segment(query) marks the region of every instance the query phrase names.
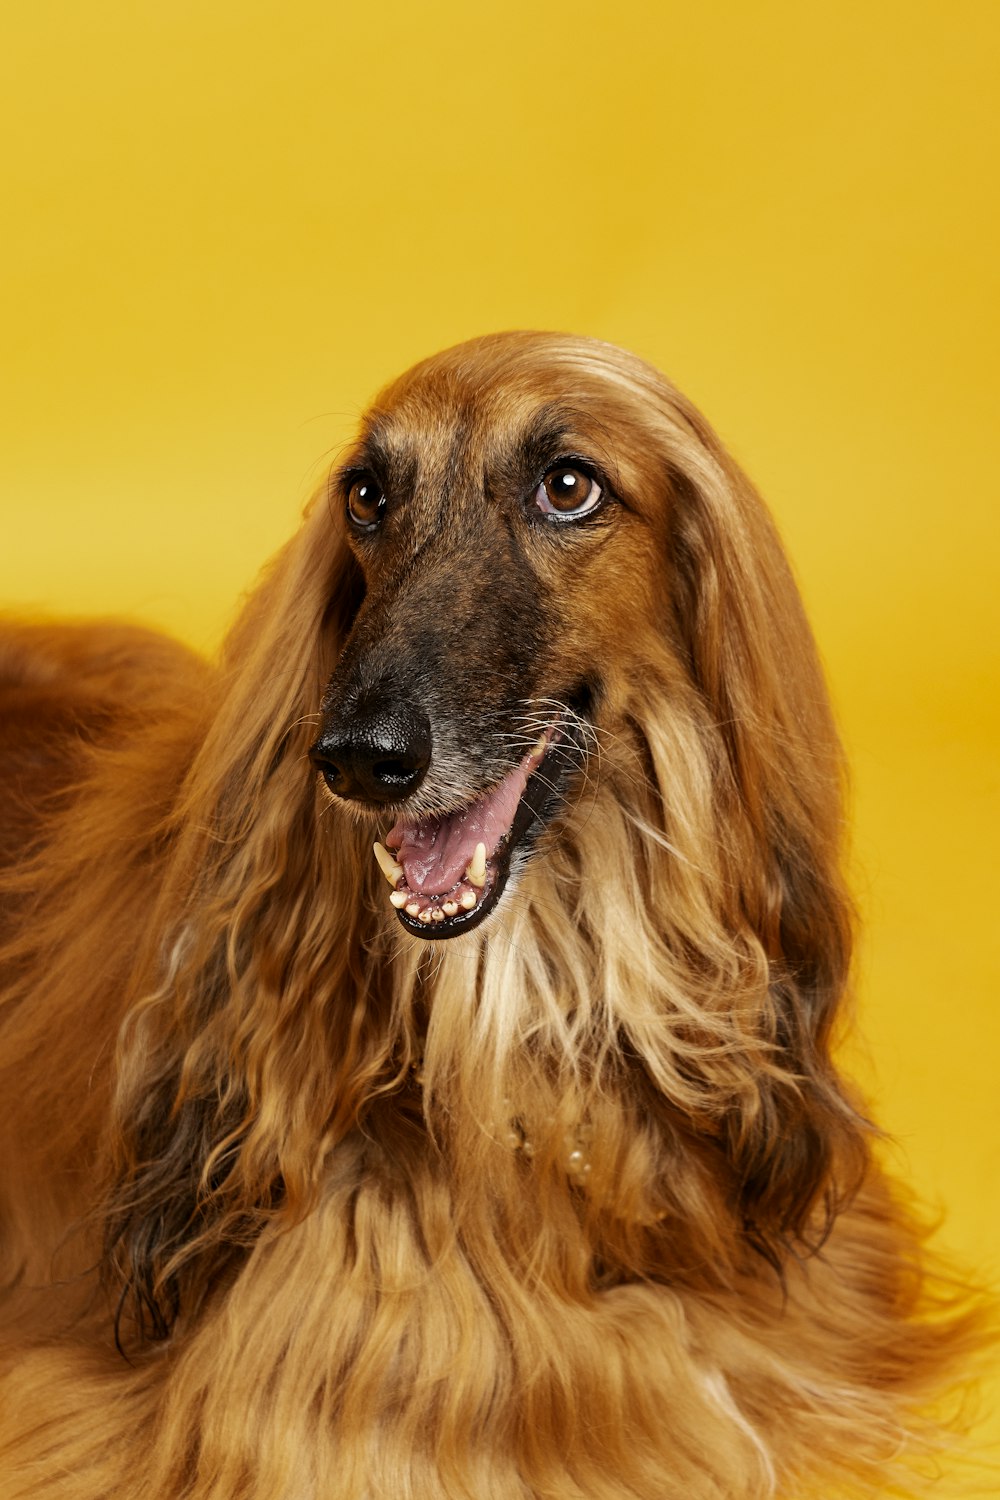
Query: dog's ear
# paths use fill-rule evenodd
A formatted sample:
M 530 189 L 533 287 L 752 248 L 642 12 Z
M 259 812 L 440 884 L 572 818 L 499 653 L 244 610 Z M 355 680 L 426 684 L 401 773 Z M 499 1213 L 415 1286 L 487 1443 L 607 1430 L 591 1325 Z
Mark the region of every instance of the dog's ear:
M 272 1215 L 302 1213 L 318 1180 L 317 1155 L 346 1125 L 375 1066 L 364 1045 L 379 1024 L 377 986 L 365 975 L 372 1017 L 368 1031 L 357 1001 L 363 978 L 346 967 L 364 945 L 344 937 L 365 916 L 364 881 L 347 820 L 319 819 L 322 804 L 308 756 L 324 688 L 362 594 L 357 566 L 321 500 L 252 594 L 225 645 L 213 712 L 157 854 L 167 871 L 132 985 L 131 1013 L 121 1036 L 111 1147 L 114 1175 L 106 1215 L 106 1265 L 129 1324 L 163 1335 L 183 1305 L 194 1306 L 236 1247 L 249 1245 Z
M 743 1018 L 763 1050 L 750 1049 L 743 1097 L 724 1115 L 723 1136 L 748 1234 L 765 1253 L 776 1256 L 781 1239 L 821 1237 L 839 1198 L 854 1189 L 865 1159 L 864 1124 L 845 1096 L 831 1060 L 832 1026 L 848 984 L 852 931 L 851 905 L 841 876 L 843 765 L 817 652 L 793 577 L 770 518 L 750 485 L 711 433 L 702 429 L 698 463 L 673 466 L 669 540 L 670 616 L 673 639 L 694 689 L 700 732 L 712 762 L 713 825 L 722 832 L 721 920 L 726 930 L 757 945 L 771 979 L 752 1016 Z

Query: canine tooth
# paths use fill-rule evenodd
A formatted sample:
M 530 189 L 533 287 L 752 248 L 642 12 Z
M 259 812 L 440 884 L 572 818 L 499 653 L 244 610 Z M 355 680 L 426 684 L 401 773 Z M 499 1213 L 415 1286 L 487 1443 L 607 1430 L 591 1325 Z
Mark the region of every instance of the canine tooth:
M 453 901 L 444 902 L 442 908 L 444 915 L 451 917 L 457 914 L 459 907 L 457 902 Z
M 432 919 L 431 911 L 429 909 L 425 909 L 418 912 L 418 920 L 425 924 L 429 924 Z
M 421 909 L 418 902 L 414 901 L 409 901 L 405 908 L 407 914 L 413 917 L 419 916 Z
M 471 910 L 476 904 L 477 898 L 474 892 L 469 891 L 464 893 L 461 897 L 459 903 L 462 908 L 466 910 Z
M 395 890 L 390 893 L 389 897 L 391 905 L 398 909 L 406 906 L 410 899 L 408 892 Z
M 466 877 L 471 884 L 481 889 L 485 885 L 486 877 L 486 850 L 485 843 L 481 842 L 476 845 L 473 857 L 465 873 Z
M 444 911 L 440 908 L 432 908 L 430 913 L 432 921 L 437 922 L 444 920 Z
M 547 734 L 543 733 L 538 740 L 531 753 L 533 757 L 539 757 L 543 756 L 548 744 Z
M 404 872 L 403 868 L 392 856 L 381 842 L 374 842 L 373 851 L 382 873 L 390 884 L 395 887 Z

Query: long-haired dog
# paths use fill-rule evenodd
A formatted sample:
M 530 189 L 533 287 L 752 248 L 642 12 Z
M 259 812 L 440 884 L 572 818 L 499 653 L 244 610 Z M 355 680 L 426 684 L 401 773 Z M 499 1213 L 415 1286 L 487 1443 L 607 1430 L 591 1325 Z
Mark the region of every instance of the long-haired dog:
M 872 1132 L 831 1061 L 832 1031 L 848 980 L 852 918 L 841 875 L 841 760 L 814 648 L 787 564 L 761 502 L 704 420 L 657 372 L 617 348 L 572 337 L 516 333 L 474 341 L 425 361 L 382 393 L 345 460 L 244 608 L 217 668 L 138 629 L 9 629 L 3 648 L 2 1240 L 5 1326 L 0 1357 L 0 1487 L 6 1500 L 378 1500 L 703 1500 L 860 1491 L 911 1482 L 934 1437 L 921 1412 L 958 1378 L 981 1337 L 976 1313 L 928 1279 L 918 1236 L 872 1161 Z

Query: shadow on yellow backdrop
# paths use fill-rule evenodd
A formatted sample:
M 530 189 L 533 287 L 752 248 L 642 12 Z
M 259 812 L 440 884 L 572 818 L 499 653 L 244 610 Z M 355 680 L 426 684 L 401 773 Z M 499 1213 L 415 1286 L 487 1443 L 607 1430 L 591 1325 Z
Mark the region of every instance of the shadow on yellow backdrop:
M 211 649 L 257 568 L 292 530 L 302 504 L 377 385 L 425 353 L 478 332 L 511 326 L 560 327 L 611 339 L 647 356 L 699 402 L 771 503 L 795 561 L 828 668 L 855 771 L 855 882 L 868 930 L 858 974 L 867 1051 L 857 1061 L 905 1173 L 946 1216 L 941 1240 L 974 1264 L 997 1271 L 999 966 L 994 935 L 998 732 L 995 433 L 998 340 L 997 77 L 1000 11 L 988 3 L 754 4 L 437 3 L 419 7 L 388 0 L 374 10 L 307 3 L 44 4 L 9 19 L 0 69 L 0 109 L 7 115 L 0 262 L 4 300 L 1 598 L 8 607 L 137 615 Z

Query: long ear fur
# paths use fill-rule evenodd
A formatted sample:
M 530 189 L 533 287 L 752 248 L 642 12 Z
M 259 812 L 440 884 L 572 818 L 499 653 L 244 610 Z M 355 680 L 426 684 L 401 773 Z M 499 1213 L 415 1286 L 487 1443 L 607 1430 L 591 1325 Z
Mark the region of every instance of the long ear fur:
M 346 818 L 325 820 L 318 838 L 316 791 L 304 759 L 313 726 L 300 716 L 318 704 L 361 587 L 353 563 L 333 542 L 324 509 L 318 506 L 247 608 L 228 645 L 215 713 L 177 804 L 172 852 L 122 1047 L 111 1154 L 117 1176 L 107 1228 L 108 1263 L 140 1323 L 161 1335 L 270 1223 L 288 1224 L 312 1206 L 330 1151 L 378 1090 L 392 1087 L 408 1049 L 406 985 L 391 990 L 370 911 L 371 865 Z M 840 879 L 840 758 L 823 683 L 797 593 L 764 508 L 699 416 L 671 392 L 667 415 L 672 486 L 667 579 L 672 657 L 686 672 L 685 704 L 660 697 L 645 726 L 650 735 L 682 721 L 701 762 L 698 854 L 713 866 L 707 878 L 661 872 L 661 879 L 689 880 L 672 934 L 639 938 L 692 1023 L 649 1024 L 654 988 L 638 998 L 633 982 L 618 987 L 619 1004 L 636 1008 L 630 1046 L 654 1058 L 648 1118 L 662 1116 L 661 1189 L 670 1203 L 682 1189 L 668 1186 L 678 1131 L 689 1138 L 690 1177 L 699 1152 L 722 1150 L 737 1220 L 752 1243 L 777 1265 L 789 1240 L 815 1243 L 864 1170 L 864 1126 L 842 1093 L 830 1059 L 831 1028 L 850 965 L 850 910 Z M 432 1074 L 447 1066 L 482 1101 L 500 1086 L 481 1041 L 454 1051 L 470 1013 L 459 957 L 447 955 L 435 996 L 435 1037 L 450 1027 L 449 1063 L 427 1059 Z M 533 943 L 519 930 L 504 963 L 494 951 L 485 967 L 482 1015 L 511 1016 L 537 989 L 524 968 Z M 554 1117 L 574 1103 L 567 1081 L 581 1068 L 586 1017 L 602 1014 L 595 981 L 582 975 L 564 1063 L 549 1080 Z M 524 1093 L 527 1063 L 518 1047 L 506 1050 L 507 1096 Z M 488 1146 L 463 1138 L 460 1176 Z M 571 943 L 565 919 L 553 915 L 546 941 Z M 591 839 L 619 810 L 605 806 L 582 834 Z M 610 825 L 603 851 L 636 847 Z M 607 965 L 614 941 L 607 927 L 593 935 Z M 657 1085 L 656 1059 L 671 1052 L 671 1078 Z M 626 1127 L 609 1119 L 600 1132 L 608 1148 Z M 705 1194 L 721 1176 L 706 1158 Z M 454 978 L 454 1015 L 445 999 L 449 971 Z M 683 1223 L 688 1209 L 678 1200 L 669 1221 Z M 584 1109 L 603 1109 L 598 1083 Z M 556 1019 L 566 997 L 553 995 L 548 1009 Z M 584 961 L 578 950 L 567 955 L 567 973 Z M 696 949 L 708 931 L 713 952 Z
M 726 831 L 723 884 L 730 894 L 725 917 L 733 933 L 749 932 L 768 962 L 769 983 L 757 1015 L 760 1040 L 774 1065 L 760 1069 L 754 1087 L 724 1119 L 723 1137 L 735 1174 L 749 1236 L 770 1257 L 786 1237 L 823 1237 L 840 1198 L 856 1188 L 865 1167 L 864 1123 L 844 1096 L 830 1058 L 833 1018 L 848 986 L 853 916 L 841 875 L 843 763 L 817 655 L 797 590 L 772 523 L 753 490 L 698 414 L 677 396 L 683 417 L 699 436 L 700 459 L 674 468 L 669 543 L 672 634 L 696 691 L 702 741 L 712 747 L 716 827 Z M 826 1205 L 817 1221 L 817 1199 Z
M 363 898 L 370 860 L 360 869 L 351 828 L 331 820 L 317 839 L 317 787 L 306 757 L 324 687 L 360 597 L 360 576 L 344 544 L 336 539 L 324 504 L 316 503 L 299 535 L 281 552 L 237 623 L 224 650 L 215 711 L 173 811 L 168 871 L 132 987 L 130 1020 L 121 1042 L 109 1149 L 115 1180 L 106 1221 L 106 1261 L 126 1312 L 130 1304 L 138 1327 L 163 1336 L 183 1305 L 195 1311 L 201 1291 L 276 1217 L 287 1223 L 312 1206 L 327 1152 L 354 1120 L 365 1095 L 387 1066 L 378 976 L 365 971 L 365 944 L 356 931 L 369 917 Z M 302 1087 L 291 1109 L 284 1080 L 297 1076 Z

